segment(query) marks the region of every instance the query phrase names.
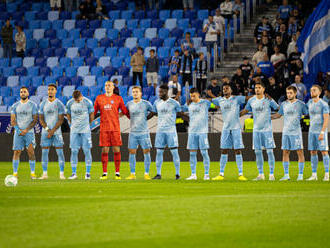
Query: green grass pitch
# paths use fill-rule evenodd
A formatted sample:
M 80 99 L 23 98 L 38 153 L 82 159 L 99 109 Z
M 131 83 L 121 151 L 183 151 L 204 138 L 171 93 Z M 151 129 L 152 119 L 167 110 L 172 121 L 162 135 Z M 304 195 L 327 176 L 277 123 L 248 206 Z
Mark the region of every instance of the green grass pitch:
M 23 247 L 68 247 L 72 248 L 95 247 L 215 247 L 286 247 L 329 247 L 330 184 L 322 181 L 324 173 L 322 164 L 319 165 L 319 182 L 296 182 L 297 170 L 297 163 L 291 163 L 291 182 L 252 182 L 257 173 L 255 162 L 244 162 L 244 172 L 250 181 L 241 183 L 237 179 L 237 169 L 235 163 L 231 162 L 226 166 L 226 181 L 202 181 L 203 170 L 202 163 L 198 164 L 199 181 L 174 180 L 174 166 L 170 163 L 163 163 L 163 181 L 143 181 L 143 163 L 137 163 L 137 181 L 115 181 L 113 172 L 114 168 L 113 164 L 109 164 L 111 173 L 110 180 L 102 181 L 98 179 L 101 174 L 101 163 L 95 162 L 92 168 L 92 181 L 84 181 L 84 164 L 80 163 L 78 169 L 79 181 L 58 180 L 58 163 L 49 163 L 49 181 L 30 181 L 28 163 L 20 163 L 18 186 L 13 188 L 5 187 L 2 181 L 0 188 L 0 248 Z M 1 181 L 12 171 L 10 162 L 0 164 L 0 175 Z M 183 162 L 181 166 L 182 178 L 190 176 L 189 163 Z M 283 167 L 279 161 L 276 165 L 275 174 L 277 181 L 283 174 Z M 218 174 L 219 162 L 212 162 L 210 174 L 212 177 Z M 128 162 L 122 163 L 121 173 L 123 178 L 129 175 Z M 312 174 L 309 161 L 305 168 L 305 178 Z M 71 171 L 69 163 L 66 163 L 66 173 L 68 177 Z M 37 163 L 37 175 L 41 176 L 41 164 Z M 151 163 L 151 175 L 155 175 L 155 164 Z M 267 164 L 265 174 L 268 174 Z

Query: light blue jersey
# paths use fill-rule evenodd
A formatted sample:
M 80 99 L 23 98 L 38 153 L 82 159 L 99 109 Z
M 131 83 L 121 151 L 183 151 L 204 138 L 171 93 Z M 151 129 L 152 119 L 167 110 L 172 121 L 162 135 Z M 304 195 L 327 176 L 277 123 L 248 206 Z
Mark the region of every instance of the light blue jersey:
M 38 112 L 37 105 L 33 102 L 29 100 L 25 103 L 23 103 L 20 101 L 16 102 L 12 107 L 11 112 L 12 115 L 13 113 L 16 117 L 16 121 L 19 128 L 19 129 L 23 130 L 27 128 L 33 120 L 33 116 L 38 114 Z M 30 133 L 34 133 L 34 129 L 32 127 L 28 132 Z
M 189 106 L 187 104 L 183 106 L 183 111 L 188 111 L 190 120 L 189 123 L 189 127 L 188 132 L 191 133 L 208 133 L 208 110 L 210 106 L 211 102 L 207 100 L 201 99 L 198 103 L 194 103 L 194 102 L 190 103 Z
M 307 115 L 308 113 L 307 107 L 303 101 L 297 100 L 295 102 L 291 103 L 291 102 L 287 100 L 281 104 L 280 109 L 278 113 L 283 116 L 284 116 L 284 120 L 283 135 L 300 135 L 301 133 L 301 127 L 300 123 L 302 115 Z
M 141 102 L 136 103 L 132 100 L 127 103 L 127 107 L 129 111 L 130 117 L 130 132 L 133 133 L 144 134 L 149 133 L 147 121 L 147 117 L 149 113 L 153 111 L 153 108 L 150 102 L 143 100 L 139 101 Z
M 176 133 L 176 116 L 177 112 L 181 112 L 181 107 L 179 103 L 175 100 L 171 98 L 170 98 L 165 101 L 161 99 L 157 99 L 154 104 L 153 107 L 153 111 L 158 114 L 158 119 L 157 134 L 158 132 L 167 133 Z
M 258 99 L 255 95 L 254 97 L 250 98 L 247 103 L 245 107 L 246 110 L 251 111 L 252 110 L 254 123 L 253 124 L 253 131 L 264 132 L 272 132 L 271 111 L 272 110 L 277 110 L 279 106 L 278 105 L 273 99 L 268 99 L 264 97 L 262 99 Z
M 223 130 L 232 130 L 241 129 L 239 117 L 240 117 L 240 105 L 244 103 L 245 103 L 246 97 L 244 96 L 232 96 L 228 98 L 223 97 L 219 97 L 212 100 L 213 103 L 217 106 L 219 106 L 222 114 L 223 124 Z
M 66 106 L 66 112 L 71 115 L 71 133 L 89 133 L 91 132 L 90 127 L 89 114 L 95 111 L 92 102 L 88 99 L 84 97 L 83 96 L 83 100 L 78 103 L 73 98 L 69 100 Z
M 48 128 L 50 129 L 54 128 L 59 119 L 59 115 L 65 114 L 65 107 L 62 102 L 58 99 L 56 99 L 52 102 L 51 103 L 48 99 L 44 99 L 46 100 L 43 100 L 39 107 L 39 114 L 44 115 L 44 119 L 46 123 Z M 60 135 L 61 133 L 61 128 L 59 128 L 55 131 L 54 135 Z M 42 134 L 48 134 L 48 133 L 43 127 L 42 130 Z
M 323 100 L 321 99 L 320 98 L 318 102 L 314 102 L 312 98 L 307 104 L 310 117 L 310 125 L 309 132 L 314 133 L 319 133 L 321 132 L 324 121 L 323 115 L 325 114 L 329 114 L 329 107 L 327 103 Z M 327 134 L 327 129 L 326 132 Z

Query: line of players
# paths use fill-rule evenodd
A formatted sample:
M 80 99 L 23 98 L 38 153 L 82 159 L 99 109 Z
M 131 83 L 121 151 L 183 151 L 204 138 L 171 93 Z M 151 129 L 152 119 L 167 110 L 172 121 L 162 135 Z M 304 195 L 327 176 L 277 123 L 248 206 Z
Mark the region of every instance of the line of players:
M 158 114 L 158 123 L 155 142 L 155 146 L 157 150 L 156 161 L 157 175 L 152 179 L 161 179 L 161 172 L 164 150 L 167 146 L 171 150 L 176 173 L 176 179 L 180 179 L 180 159 L 178 151 L 178 138 L 176 130 L 176 121 L 177 115 L 189 120 L 188 141 L 187 149 L 190 153 L 191 176 L 186 180 L 196 180 L 197 150 L 201 152 L 205 169 L 204 180 L 210 180 L 209 172 L 210 160 L 208 153 L 209 146 L 208 139 L 208 112 L 211 102 L 201 98 L 197 88 L 191 88 L 189 103 L 182 106 L 175 100 L 168 97 L 168 85 L 159 86 L 159 97 L 154 104 L 142 99 L 142 89 L 138 86 L 134 86 L 132 90 L 133 100 L 124 105 L 123 98 L 114 93 L 114 84 L 109 80 L 105 84 L 105 94 L 97 96 L 94 105 L 78 91 L 74 91 L 72 99 L 68 101 L 66 108 L 56 97 L 57 87 L 53 84 L 48 85 L 48 99 L 43 100 L 38 110 L 37 105 L 28 99 L 29 94 L 28 89 L 23 86 L 20 90 L 20 100 L 12 106 L 11 115 L 11 124 L 15 130 L 13 144 L 13 174 L 17 176 L 20 154 L 26 147 L 28 153 L 32 179 L 36 179 L 34 150 L 35 144 L 34 127 L 39 117 L 42 128 L 41 142 L 42 152 L 42 164 L 43 174 L 39 179 L 47 179 L 48 152 L 51 146 L 55 147 L 57 153 L 60 170 L 60 179 L 65 179 L 64 170 L 63 138 L 60 128 L 63 122 L 65 113 L 71 125 L 70 136 L 71 162 L 72 174 L 69 179 L 77 179 L 78 152 L 81 147 L 85 156 L 86 170 L 85 179 L 91 179 L 90 173 L 92 162 L 91 150 L 92 144 L 90 125 L 96 114 L 100 111 L 100 135 L 99 144 L 102 148 L 101 158 L 103 169 L 103 174 L 100 179 L 107 179 L 108 154 L 111 146 L 114 154 L 114 160 L 116 172 L 115 179 L 121 179 L 120 174 L 121 153 L 120 152 L 121 140 L 119 118 L 125 114 L 130 120 L 130 130 L 128 146 L 129 150 L 129 160 L 131 175 L 125 179 L 135 179 L 136 152 L 139 145 L 143 149 L 145 170 L 144 178 L 148 181 L 151 161 L 150 152 L 152 147 L 147 120 Z M 273 137 L 271 120 L 284 116 L 284 123 L 282 141 L 284 176 L 280 180 L 290 180 L 289 173 L 289 155 L 291 151 L 297 151 L 299 166 L 298 182 L 303 180 L 304 162 L 302 135 L 300 123 L 302 115 L 310 114 L 310 126 L 308 138 L 308 148 L 311 153 L 312 175 L 307 181 L 317 180 L 318 150 L 322 153 L 325 172 L 324 181 L 329 181 L 329 163 L 327 130 L 329 115 L 329 107 L 320 97 L 322 90 L 317 84 L 311 87 L 311 100 L 306 104 L 296 98 L 297 89 L 290 85 L 286 90 L 287 100 L 279 106 L 274 100 L 265 95 L 265 86 L 261 83 L 256 83 L 254 96 L 233 96 L 231 87 L 228 83 L 223 86 L 223 96 L 211 100 L 221 111 L 223 122 L 220 145 L 222 152 L 220 160 L 220 174 L 211 180 L 223 180 L 229 150 L 234 150 L 239 174 L 238 180 L 247 181 L 243 174 L 243 160 L 241 152 L 244 147 L 239 118 L 251 111 L 253 115 L 253 147 L 256 157 L 256 162 L 259 174 L 254 180 L 265 180 L 263 169 L 264 165 L 263 150 L 266 149 L 269 167 L 269 180 L 275 180 L 274 174 L 275 160 L 273 152 L 275 145 Z M 240 105 L 246 103 L 245 109 L 240 112 Z M 279 111 L 271 116 L 271 110 Z

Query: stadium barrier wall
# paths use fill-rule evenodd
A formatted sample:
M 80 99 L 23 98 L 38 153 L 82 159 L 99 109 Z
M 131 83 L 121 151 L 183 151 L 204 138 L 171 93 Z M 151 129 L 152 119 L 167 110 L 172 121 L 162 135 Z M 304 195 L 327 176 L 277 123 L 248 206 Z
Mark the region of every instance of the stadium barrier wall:
M 12 161 L 12 153 L 13 134 L 0 133 L 0 145 L 1 149 L 0 154 L 0 161 Z M 221 133 L 209 133 L 209 142 L 210 146 L 209 153 L 211 161 L 219 161 L 221 152 L 220 148 L 220 137 Z M 255 156 L 252 147 L 252 133 L 243 133 L 243 140 L 245 147 L 242 152 L 244 161 L 255 161 Z M 187 145 L 188 133 L 178 133 L 179 143 L 179 152 L 181 161 L 189 161 L 189 153 L 186 147 Z M 99 139 L 99 133 L 92 133 L 92 140 L 93 144 L 92 153 L 93 161 L 100 161 L 101 155 L 101 149 L 98 145 Z M 276 147 L 274 151 L 276 161 L 282 161 L 281 141 L 282 133 L 274 133 L 274 136 Z M 128 161 L 128 134 L 123 132 L 122 137 L 123 145 L 121 149 L 122 153 L 122 161 Z M 64 145 L 64 152 L 66 161 L 70 161 L 70 151 L 69 144 L 70 133 L 63 133 Z M 40 134 L 36 134 L 36 147 L 35 152 L 37 161 L 41 161 Z M 304 150 L 306 162 L 310 160 L 310 155 L 307 149 L 308 133 L 303 133 Z M 57 156 L 54 148 L 51 148 L 49 155 L 49 161 L 57 161 Z M 167 148 L 164 154 L 164 161 L 172 161 L 171 153 Z M 137 153 L 137 161 L 143 161 L 143 154 L 140 148 Z M 151 155 L 152 161 L 155 161 L 156 149 L 152 148 Z M 21 156 L 21 161 L 28 161 L 26 152 L 23 152 Z M 229 152 L 229 161 L 236 161 L 233 152 Z M 84 161 L 83 151 L 79 151 L 79 161 Z M 291 160 L 296 161 L 297 157 L 295 153 L 290 154 Z M 113 155 L 111 151 L 109 154 L 109 161 L 113 161 Z M 152 144 L 154 144 L 155 134 L 151 133 Z M 202 162 L 202 157 L 198 153 L 198 160 Z

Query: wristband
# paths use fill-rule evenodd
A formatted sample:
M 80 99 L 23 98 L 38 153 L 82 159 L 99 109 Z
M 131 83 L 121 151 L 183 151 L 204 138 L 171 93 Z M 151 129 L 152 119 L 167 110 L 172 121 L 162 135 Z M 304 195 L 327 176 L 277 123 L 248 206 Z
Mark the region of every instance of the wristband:
M 321 131 L 321 134 L 325 134 L 325 132 L 323 131 Z
M 47 131 L 49 131 L 49 129 L 47 125 L 45 129 Z

